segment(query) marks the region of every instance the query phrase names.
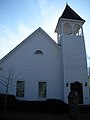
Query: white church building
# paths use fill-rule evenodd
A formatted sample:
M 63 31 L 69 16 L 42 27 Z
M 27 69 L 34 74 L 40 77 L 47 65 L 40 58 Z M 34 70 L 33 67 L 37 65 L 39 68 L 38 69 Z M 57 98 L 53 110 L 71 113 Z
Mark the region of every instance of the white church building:
M 68 101 L 67 97 L 70 91 L 76 90 L 79 96 L 79 103 L 82 104 L 90 104 L 90 96 L 88 84 L 87 64 L 86 59 L 86 53 L 84 39 L 83 29 L 83 25 L 85 21 L 74 11 L 71 9 L 69 5 L 66 5 L 66 6 L 61 16 L 58 21 L 55 31 L 57 34 L 57 43 L 43 30 L 40 27 L 36 30 L 10 52 L 4 57 L 0 60 L 0 94 L 5 93 L 11 94 L 15 95 L 17 99 L 22 100 L 35 101 L 40 100 L 38 101 L 49 99 L 59 99 L 67 103 Z

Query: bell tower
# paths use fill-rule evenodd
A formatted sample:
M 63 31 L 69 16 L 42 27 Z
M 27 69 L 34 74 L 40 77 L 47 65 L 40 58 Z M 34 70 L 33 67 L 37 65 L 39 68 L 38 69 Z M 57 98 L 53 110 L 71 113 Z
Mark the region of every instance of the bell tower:
M 63 76 L 64 88 L 63 90 L 64 94 L 64 101 L 67 102 L 67 97 L 70 91 L 75 90 L 76 90 L 79 96 L 79 100 L 80 104 L 87 104 L 89 100 L 88 101 L 89 93 L 87 84 L 88 82 L 87 66 L 86 57 L 86 53 L 84 40 L 83 25 L 85 21 L 85 20 L 82 19 L 75 11 L 71 9 L 71 7 L 67 4 L 64 10 L 64 11 L 58 21 L 55 31 L 57 34 L 57 41 L 61 48 L 60 50 L 62 65 Z

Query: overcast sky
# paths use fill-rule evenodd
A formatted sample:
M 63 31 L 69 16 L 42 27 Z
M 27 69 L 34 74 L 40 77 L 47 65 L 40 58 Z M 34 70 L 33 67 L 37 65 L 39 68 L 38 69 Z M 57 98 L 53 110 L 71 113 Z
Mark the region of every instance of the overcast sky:
M 58 19 L 61 15 L 65 7 L 67 1 L 69 6 L 85 20 L 87 20 L 86 21 L 83 26 L 84 30 L 84 34 L 85 40 L 86 50 L 87 56 L 90 56 L 90 0 L 0 0 L 0 59 L 4 56 L 18 44 L 23 40 L 35 30 L 39 27 L 40 27 L 56 41 L 57 38 L 55 33 L 54 32 Z

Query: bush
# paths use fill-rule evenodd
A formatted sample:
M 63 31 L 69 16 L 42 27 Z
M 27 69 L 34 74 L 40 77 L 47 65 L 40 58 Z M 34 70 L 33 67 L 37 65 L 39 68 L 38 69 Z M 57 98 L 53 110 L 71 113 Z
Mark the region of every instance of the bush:
M 61 113 L 68 113 L 68 104 L 67 104 L 60 100 L 54 99 L 48 99 L 47 101 L 46 99 L 47 112 Z
M 26 112 L 24 111 L 29 112 L 43 112 L 58 113 L 68 113 L 68 105 L 62 101 L 60 100 L 53 99 L 49 99 L 45 101 L 25 101 L 17 100 L 15 106 L 14 105 L 14 110 L 19 111 L 23 111 Z
M 48 112 L 53 113 L 68 113 L 68 105 L 62 101 L 61 100 L 53 99 L 48 99 L 45 101 L 28 101 L 16 100 L 15 96 L 11 95 L 8 95 L 7 98 L 7 110 L 10 111 L 16 111 L 31 112 L 46 112 L 50 113 Z M 0 110 L 4 110 L 4 106 L 5 96 L 6 95 L 2 94 L 0 96 L 0 104 L 1 102 L 0 106 Z
M 80 105 L 79 108 L 80 108 L 80 112 L 81 114 L 90 113 L 90 105 Z
M 13 106 L 16 100 L 15 96 L 13 95 L 9 95 L 8 93 L 7 97 L 6 106 L 7 106 L 7 110 L 9 110 L 13 109 Z M 3 94 L 0 94 L 0 110 L 4 110 L 5 102 L 5 96 L 7 95 Z

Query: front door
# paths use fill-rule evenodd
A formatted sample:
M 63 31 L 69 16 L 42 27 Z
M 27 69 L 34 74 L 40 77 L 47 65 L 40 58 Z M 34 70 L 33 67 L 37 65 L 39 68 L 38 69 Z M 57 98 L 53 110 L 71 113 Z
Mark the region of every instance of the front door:
M 79 97 L 79 103 L 82 104 L 83 104 L 83 92 L 82 83 L 76 82 L 72 83 L 70 83 L 70 87 L 71 91 L 77 91 L 77 93 Z

